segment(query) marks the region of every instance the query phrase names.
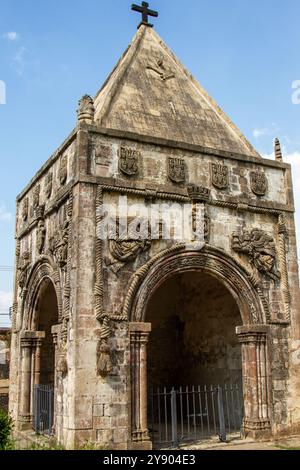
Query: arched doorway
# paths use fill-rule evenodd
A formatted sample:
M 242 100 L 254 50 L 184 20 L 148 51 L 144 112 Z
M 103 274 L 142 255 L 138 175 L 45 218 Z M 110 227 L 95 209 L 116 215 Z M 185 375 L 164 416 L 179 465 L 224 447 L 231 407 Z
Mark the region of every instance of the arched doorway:
M 54 286 L 50 279 L 46 279 L 40 289 L 35 308 L 35 313 L 33 330 L 46 333 L 41 344 L 40 353 L 40 364 L 39 385 L 53 387 L 55 379 L 55 346 L 53 341 L 52 330 L 51 332 L 52 327 L 58 323 L 58 311 L 57 298 Z
M 60 299 L 59 278 L 47 258 L 35 265 L 28 280 L 24 293 L 22 309 L 23 313 L 22 324 L 22 331 L 20 336 L 21 356 L 20 392 L 20 410 L 19 417 L 21 429 L 33 426 L 37 432 L 52 433 L 55 418 L 54 414 L 55 372 L 55 342 L 53 334 L 53 329 L 59 322 L 61 308 Z
M 237 364 L 241 357 L 243 382 L 243 402 L 244 416 L 242 428 L 245 435 L 260 437 L 270 434 L 270 375 L 267 358 L 269 328 L 267 324 L 268 304 L 264 298 L 255 278 L 230 256 L 223 251 L 207 245 L 201 251 L 186 250 L 184 245 L 177 245 L 160 253 L 153 258 L 134 275 L 128 289 L 124 304 L 123 312 L 130 320 L 129 330 L 130 334 L 131 396 L 131 431 L 133 448 L 150 448 L 148 413 L 148 344 L 152 325 L 146 318 L 156 293 L 167 282 L 173 283 L 176 276 L 191 275 L 187 273 L 199 273 L 209 286 L 208 276 L 218 283 L 210 285 L 212 290 L 216 288 L 225 295 L 236 313 L 232 312 L 232 324 L 236 321 L 236 334 L 242 351 L 239 356 L 237 343 L 232 338 Z M 240 377 L 240 367 L 235 371 L 227 365 L 222 377 L 229 373 Z M 182 334 L 180 315 L 175 316 L 175 325 L 178 330 L 178 335 Z M 214 373 L 204 368 L 202 374 L 211 380 Z M 198 363 L 188 370 L 197 371 L 201 374 L 201 369 Z M 171 297 L 176 297 L 176 288 L 171 288 Z M 231 333 L 227 332 L 227 339 L 233 336 L 231 327 Z M 193 364 L 193 355 L 189 355 L 189 361 Z M 220 370 L 217 375 L 222 378 Z M 226 357 L 228 350 L 226 345 Z M 162 296 L 158 297 L 162 301 Z
M 223 413 L 225 430 L 230 434 L 241 430 L 243 412 L 242 387 L 242 362 L 241 347 L 236 334 L 236 327 L 243 325 L 236 301 L 227 288 L 218 280 L 212 276 L 203 272 L 192 271 L 176 274 L 169 278 L 157 289 L 149 300 L 146 311 L 146 322 L 152 323 L 148 346 L 148 426 L 150 430 L 150 436 L 155 445 L 172 443 L 172 425 L 177 427 L 178 438 L 182 441 L 195 440 L 220 434 L 220 417 L 219 413 Z M 175 391 L 176 409 L 175 418 L 170 392 Z M 219 386 L 222 390 L 222 401 L 218 400 Z

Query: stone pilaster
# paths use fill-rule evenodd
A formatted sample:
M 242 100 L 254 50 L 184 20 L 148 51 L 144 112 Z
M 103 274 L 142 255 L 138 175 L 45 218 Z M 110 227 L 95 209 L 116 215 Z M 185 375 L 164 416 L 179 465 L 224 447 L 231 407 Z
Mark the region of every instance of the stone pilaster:
M 129 329 L 130 333 L 130 341 L 131 355 L 130 359 L 131 369 L 131 405 L 132 414 L 131 418 L 132 426 L 132 445 L 133 449 L 151 449 L 152 447 L 148 432 L 147 419 L 147 347 L 149 336 L 151 329 L 151 324 L 147 323 L 130 323 Z
M 250 435 L 256 438 L 265 437 L 271 434 L 271 429 L 268 393 L 267 351 L 267 341 L 268 327 L 263 325 L 251 325 L 237 328 L 237 333 L 238 339 L 242 346 L 243 377 L 244 395 L 244 412 L 243 431 L 246 436 Z
M 33 397 L 33 388 L 36 378 L 36 369 L 39 363 L 37 359 L 36 351 L 38 346 L 40 347 L 42 339 L 45 337 L 45 332 L 24 331 L 21 335 L 21 353 L 22 357 L 21 368 L 20 397 L 20 409 L 19 420 L 21 429 L 30 428 L 32 419 Z

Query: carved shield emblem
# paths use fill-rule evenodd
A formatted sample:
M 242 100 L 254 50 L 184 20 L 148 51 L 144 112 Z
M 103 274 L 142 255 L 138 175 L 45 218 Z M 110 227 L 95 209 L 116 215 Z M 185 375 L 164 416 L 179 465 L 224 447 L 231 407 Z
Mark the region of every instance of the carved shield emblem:
M 120 171 L 127 176 L 133 176 L 137 174 L 139 170 L 139 161 L 138 161 L 141 157 L 141 153 L 135 149 L 134 149 L 127 147 L 121 147 L 120 149 L 119 166 Z
M 64 185 L 67 179 L 68 173 L 68 159 L 67 155 L 65 155 L 61 158 L 60 162 L 59 171 L 59 180 L 61 185 Z
M 45 194 L 47 199 L 49 199 L 50 198 L 52 193 L 53 175 L 52 173 L 48 173 L 48 174 L 45 181 Z
M 228 187 L 229 183 L 229 172 L 228 167 L 220 163 L 212 163 L 211 165 L 212 179 L 212 183 L 216 188 L 221 189 L 225 189 Z
M 251 189 L 253 193 L 259 196 L 263 196 L 265 195 L 267 191 L 268 185 L 267 179 L 264 173 L 260 172 L 251 172 L 250 175 L 250 179 Z
M 179 158 L 174 158 L 170 157 L 168 161 L 168 172 L 169 178 L 172 182 L 177 183 L 184 183 L 186 179 L 186 168 L 184 160 Z

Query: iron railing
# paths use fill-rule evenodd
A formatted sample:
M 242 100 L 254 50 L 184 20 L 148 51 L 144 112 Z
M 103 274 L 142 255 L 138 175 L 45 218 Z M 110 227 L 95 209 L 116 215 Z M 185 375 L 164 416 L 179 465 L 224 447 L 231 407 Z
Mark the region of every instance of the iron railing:
M 52 386 L 42 385 L 36 385 L 34 388 L 34 414 L 33 427 L 36 433 L 47 434 L 52 434 L 53 420 L 54 396 L 54 390 Z
M 155 390 L 151 390 L 149 396 L 150 401 L 149 408 L 149 432 L 155 446 L 170 445 L 177 448 L 180 442 L 196 441 L 208 438 L 214 436 L 219 436 L 220 441 L 226 441 L 226 437 L 227 433 L 240 432 L 242 423 L 243 413 L 242 387 L 236 384 L 228 384 L 220 386 L 204 386 L 180 387 L 176 389 L 159 388 Z

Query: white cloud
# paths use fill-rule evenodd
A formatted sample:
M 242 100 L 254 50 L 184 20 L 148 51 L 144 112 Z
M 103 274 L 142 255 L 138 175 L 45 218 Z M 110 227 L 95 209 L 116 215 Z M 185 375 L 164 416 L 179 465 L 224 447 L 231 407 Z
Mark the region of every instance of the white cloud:
M 0 201 L 0 221 L 4 221 L 11 220 L 12 216 L 12 214 L 6 210 L 6 208 L 3 202 Z
M 23 46 L 21 46 L 17 51 L 14 57 L 13 57 L 11 65 L 16 71 L 19 75 L 23 75 L 25 64 L 25 60 L 24 56 L 27 51 L 27 49 Z
M 3 38 L 9 41 L 17 41 L 19 39 L 19 35 L 18 33 L 14 31 L 9 31 L 11 32 L 7 32 L 3 34 Z
M 269 129 L 265 128 L 263 129 L 254 129 L 253 134 L 253 135 L 255 139 L 259 139 L 261 137 L 265 136 L 270 135 L 270 133 Z

